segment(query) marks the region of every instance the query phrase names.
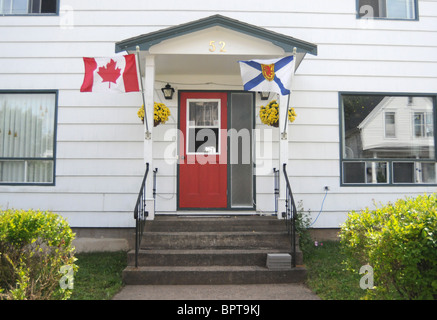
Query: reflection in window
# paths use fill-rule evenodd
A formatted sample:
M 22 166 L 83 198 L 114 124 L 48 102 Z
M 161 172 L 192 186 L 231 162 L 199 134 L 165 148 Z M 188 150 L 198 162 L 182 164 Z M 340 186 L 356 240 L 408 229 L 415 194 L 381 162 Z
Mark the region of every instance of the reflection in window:
M 394 183 L 436 183 L 434 121 L 434 102 L 432 97 L 418 96 L 350 95 L 345 93 L 342 97 L 342 122 L 343 132 L 342 137 L 343 183 L 373 184 Z
M 53 14 L 57 13 L 57 8 L 58 0 L 0 0 L 0 14 L 17 14 L 21 15 L 26 14 L 48 14 L 52 13 Z
M 394 175 L 393 182 L 396 183 L 413 183 L 415 182 L 415 178 L 414 162 L 394 162 L 393 165 L 393 177 Z
M 393 138 L 396 137 L 396 131 L 395 116 L 395 112 L 386 112 L 385 115 L 385 137 L 389 138 Z
M 188 153 L 196 153 L 219 154 L 219 136 L 220 128 L 219 113 L 220 111 L 219 100 L 188 100 L 188 113 L 187 126 L 188 130 L 187 139 L 187 146 Z
M 436 183 L 436 167 L 435 163 L 431 162 L 394 162 L 393 165 L 394 183 Z
M 381 183 L 388 183 L 387 174 L 387 162 L 363 162 L 343 162 L 343 179 L 344 183 L 366 183 L 370 184 Z
M 416 19 L 416 5 L 415 0 L 358 0 L 358 6 L 357 10 L 360 18 L 376 18 L 399 19 Z
M 433 123 L 432 113 L 428 112 L 415 112 L 414 115 L 414 135 L 419 138 L 432 137 L 434 136 Z
M 218 120 L 218 102 L 214 101 L 215 102 L 190 102 L 189 107 L 189 117 L 190 125 L 199 126 L 217 126 Z

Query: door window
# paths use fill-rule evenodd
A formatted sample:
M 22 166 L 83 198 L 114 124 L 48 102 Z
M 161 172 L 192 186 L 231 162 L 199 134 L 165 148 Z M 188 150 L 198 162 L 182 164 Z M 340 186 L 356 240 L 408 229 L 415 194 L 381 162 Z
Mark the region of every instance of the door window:
M 220 154 L 220 100 L 193 100 L 189 99 L 187 103 L 188 110 L 187 115 L 187 154 Z

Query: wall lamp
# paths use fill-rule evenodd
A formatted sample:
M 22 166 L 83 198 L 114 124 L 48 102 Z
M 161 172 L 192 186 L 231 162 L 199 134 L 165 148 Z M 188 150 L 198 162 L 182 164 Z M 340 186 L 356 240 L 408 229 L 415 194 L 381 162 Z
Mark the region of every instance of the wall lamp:
M 270 92 L 259 92 L 261 100 L 268 100 L 269 96 L 270 96 Z
M 170 100 L 173 98 L 173 95 L 175 91 L 168 82 L 167 85 L 163 88 L 161 89 L 163 93 L 165 99 Z

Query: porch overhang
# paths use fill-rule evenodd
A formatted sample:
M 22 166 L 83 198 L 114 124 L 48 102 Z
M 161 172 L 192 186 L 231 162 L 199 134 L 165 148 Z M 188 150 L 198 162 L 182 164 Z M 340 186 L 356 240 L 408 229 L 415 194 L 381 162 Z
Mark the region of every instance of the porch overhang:
M 146 54 L 153 54 L 158 57 L 156 74 L 165 74 L 170 70 L 174 73 L 184 74 L 194 72 L 192 66 L 196 64 L 201 67 L 196 68 L 196 72 L 201 74 L 207 72 L 211 74 L 233 74 L 238 73 L 238 60 L 258 58 L 259 59 L 276 57 L 291 54 L 296 48 L 296 70 L 307 53 L 317 56 L 317 45 L 289 36 L 220 15 L 214 15 L 209 17 L 119 41 L 115 46 L 115 52 L 125 51 L 133 54 L 138 46 L 140 50 L 140 59 L 143 60 Z M 233 40 L 231 43 L 221 42 L 212 35 L 224 35 Z M 216 40 L 213 45 L 217 47 L 217 53 L 210 50 L 216 48 L 209 45 Z M 227 48 L 220 48 L 225 43 Z M 228 66 L 229 70 L 223 69 L 224 66 Z M 197 58 L 202 54 L 202 60 Z M 176 54 L 178 59 L 173 59 Z
M 243 89 L 239 61 L 243 60 L 279 58 L 295 54 L 295 70 L 307 54 L 317 55 L 317 46 L 314 44 L 220 15 L 215 15 L 206 18 L 167 28 L 117 42 L 115 48 L 116 53 L 122 52 L 135 53 L 139 50 L 140 69 L 144 78 L 143 101 L 146 115 L 144 119 L 153 119 L 154 115 L 155 87 L 157 82 L 177 84 L 176 88 L 179 92 L 193 88 L 198 91 L 207 90 L 215 90 L 219 91 L 232 90 L 237 91 Z M 151 137 L 155 129 L 145 120 L 144 162 L 153 168 L 153 154 L 154 143 Z M 285 129 L 279 142 L 279 164 L 288 163 L 288 138 Z M 280 114 L 279 127 L 286 128 L 287 118 L 285 114 L 289 101 L 286 96 L 279 95 Z M 279 212 L 285 212 L 285 180 L 281 178 L 280 183 Z M 153 205 L 152 184 L 149 180 L 146 197 Z M 181 104 L 175 100 L 167 103 L 174 107 L 181 108 Z

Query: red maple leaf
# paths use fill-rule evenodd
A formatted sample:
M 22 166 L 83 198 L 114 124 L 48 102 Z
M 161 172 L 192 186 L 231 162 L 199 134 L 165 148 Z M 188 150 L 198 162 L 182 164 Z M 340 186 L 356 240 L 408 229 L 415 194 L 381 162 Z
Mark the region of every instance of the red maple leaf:
M 98 72 L 97 72 L 101 77 L 103 79 L 102 82 L 109 82 L 109 89 L 110 87 L 110 83 L 116 83 L 117 79 L 119 78 L 121 74 L 121 69 L 116 67 L 117 64 L 112 58 L 109 63 L 104 67 L 100 67 Z

